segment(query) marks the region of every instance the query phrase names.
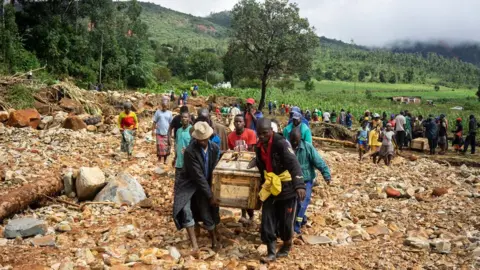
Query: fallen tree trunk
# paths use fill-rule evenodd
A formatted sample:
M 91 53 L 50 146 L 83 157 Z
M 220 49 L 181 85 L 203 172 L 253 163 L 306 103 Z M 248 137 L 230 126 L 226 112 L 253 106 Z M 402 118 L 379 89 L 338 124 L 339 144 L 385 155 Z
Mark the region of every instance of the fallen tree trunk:
M 52 195 L 60 192 L 63 188 L 63 181 L 59 178 L 50 178 L 46 179 L 39 179 L 29 184 L 24 185 L 21 187 L 0 197 L 0 223 L 6 218 L 16 213 L 25 209 L 32 204 L 41 198 L 45 195 Z
M 333 143 L 337 143 L 342 144 L 347 147 L 356 147 L 356 144 L 350 141 L 339 140 L 328 138 L 316 137 L 312 137 L 313 140 L 327 142 Z

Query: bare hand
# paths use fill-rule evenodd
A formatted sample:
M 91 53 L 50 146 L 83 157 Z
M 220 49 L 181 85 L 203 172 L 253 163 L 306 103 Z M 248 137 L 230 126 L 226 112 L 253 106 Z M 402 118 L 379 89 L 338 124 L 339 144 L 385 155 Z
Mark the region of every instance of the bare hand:
M 296 190 L 297 196 L 300 201 L 304 201 L 304 200 L 306 196 L 306 190 L 302 188 L 300 189 L 298 189 Z
M 175 167 L 176 161 L 176 157 L 174 157 L 174 159 L 172 161 L 172 167 Z
M 217 203 L 214 197 L 212 196 L 209 200 L 209 204 L 212 206 L 217 206 Z

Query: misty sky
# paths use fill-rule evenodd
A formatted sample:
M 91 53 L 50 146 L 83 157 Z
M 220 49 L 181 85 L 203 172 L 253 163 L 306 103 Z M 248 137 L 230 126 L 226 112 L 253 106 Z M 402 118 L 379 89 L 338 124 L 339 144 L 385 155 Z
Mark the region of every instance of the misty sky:
M 397 40 L 419 40 L 423 41 L 436 40 L 441 40 L 449 42 L 464 41 L 480 41 L 480 0 L 296 0 L 300 8 L 301 15 L 308 18 L 310 22 L 316 29 L 318 35 L 342 40 L 349 43 L 352 38 L 356 44 L 382 46 Z M 142 0 L 156 3 L 175 10 L 199 16 L 205 16 L 212 12 L 216 12 L 231 9 L 238 0 Z

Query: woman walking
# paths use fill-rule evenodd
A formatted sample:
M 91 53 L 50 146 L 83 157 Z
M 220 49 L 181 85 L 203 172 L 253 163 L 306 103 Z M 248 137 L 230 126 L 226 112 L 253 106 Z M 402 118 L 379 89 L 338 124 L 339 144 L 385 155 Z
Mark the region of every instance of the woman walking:
M 121 112 L 118 118 L 118 125 L 122 135 L 121 144 L 121 151 L 127 153 L 129 161 L 132 155 L 134 143 L 134 139 L 135 133 L 138 127 L 138 120 L 136 114 L 131 110 L 132 104 L 128 102 L 124 104 L 124 111 Z

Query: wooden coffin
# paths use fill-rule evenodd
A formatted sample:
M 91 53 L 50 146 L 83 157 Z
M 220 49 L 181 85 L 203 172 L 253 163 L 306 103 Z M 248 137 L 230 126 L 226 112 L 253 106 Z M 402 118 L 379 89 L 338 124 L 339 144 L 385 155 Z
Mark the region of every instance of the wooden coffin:
M 213 172 L 212 187 L 212 191 L 220 206 L 245 209 L 252 209 L 256 210 L 260 209 L 261 205 L 258 195 L 261 188 L 261 178 L 257 168 L 247 169 L 249 162 L 255 157 L 255 153 L 249 152 L 226 152 L 222 157 Z
M 415 138 L 417 139 L 413 139 L 411 143 L 411 149 L 422 151 L 430 150 L 429 149 L 428 139 L 426 138 Z

